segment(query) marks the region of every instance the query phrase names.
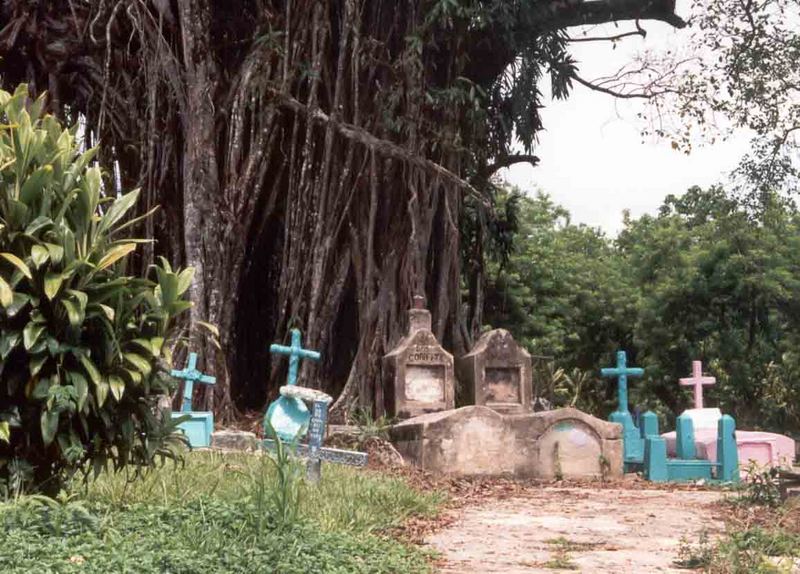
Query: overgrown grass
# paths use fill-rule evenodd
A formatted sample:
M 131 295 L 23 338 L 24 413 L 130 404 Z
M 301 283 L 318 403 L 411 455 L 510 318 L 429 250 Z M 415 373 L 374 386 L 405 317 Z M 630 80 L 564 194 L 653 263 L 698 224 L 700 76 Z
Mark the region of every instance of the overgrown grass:
M 86 487 L 78 486 L 58 502 L 30 496 L 0 506 L 0 572 L 67 572 L 272 573 L 427 572 L 428 566 L 424 552 L 383 536 L 384 532 L 413 515 L 432 515 L 443 497 L 436 493 L 418 493 L 400 479 L 333 465 L 323 465 L 323 479 L 317 487 L 296 481 L 298 509 L 295 515 L 280 508 L 275 466 L 266 456 L 226 455 L 205 452 L 188 455 L 185 466 L 165 466 L 131 483 L 124 474 L 108 475 Z

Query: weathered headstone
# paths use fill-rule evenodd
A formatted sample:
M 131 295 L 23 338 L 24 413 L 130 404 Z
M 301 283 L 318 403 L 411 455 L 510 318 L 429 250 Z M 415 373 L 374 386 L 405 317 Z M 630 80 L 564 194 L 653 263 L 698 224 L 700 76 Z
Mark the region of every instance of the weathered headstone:
M 526 350 L 518 345 L 509 332 L 503 329 L 496 329 L 483 334 L 470 352 L 466 355 L 456 360 L 456 368 L 460 387 L 459 402 L 462 406 L 471 405 L 483 405 L 499 412 L 511 414 L 532 411 L 532 387 L 531 356 Z
M 265 426 L 270 426 L 282 440 L 290 442 L 305 435 L 311 416 L 303 400 L 295 397 L 286 396 L 282 395 L 270 405 L 265 416 Z M 297 329 L 291 329 L 291 345 L 288 347 L 276 344 L 270 345 L 270 353 L 289 356 L 289 367 L 287 377 L 287 387 L 296 385 L 299 362 L 301 358 L 319 361 L 321 353 L 301 348 L 301 332 Z
M 201 448 L 210 446 L 214 423 L 212 412 L 192 411 L 192 399 L 194 383 L 213 385 L 216 381 L 215 377 L 204 374 L 197 369 L 197 354 L 192 352 L 189 356 L 186 368 L 179 370 L 171 370 L 171 375 L 184 381 L 182 402 L 180 412 L 172 413 L 172 418 L 190 417 L 179 424 L 179 429 L 183 431 L 193 448 Z
M 439 344 L 431 330 L 431 316 L 429 311 L 424 308 L 424 299 L 417 295 L 414 308 L 409 310 L 409 332 L 390 353 L 384 356 L 383 361 L 387 392 L 386 407 L 389 414 L 401 418 L 410 418 L 421 414 L 446 410 L 454 408 L 454 366 L 453 357 Z

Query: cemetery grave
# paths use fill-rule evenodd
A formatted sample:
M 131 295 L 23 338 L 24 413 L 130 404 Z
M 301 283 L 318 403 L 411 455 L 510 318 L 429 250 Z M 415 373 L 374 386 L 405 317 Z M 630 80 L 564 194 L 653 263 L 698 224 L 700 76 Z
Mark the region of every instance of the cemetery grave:
M 719 450 L 716 432 L 717 423 L 723 416 L 719 408 L 705 408 L 703 398 L 703 387 L 716 384 L 715 378 L 702 375 L 702 361 L 692 361 L 692 376 L 680 379 L 679 384 L 693 387 L 694 401 L 694 408 L 685 410 L 678 418 L 684 417 L 691 421 L 694 435 L 693 441 L 697 457 L 711 461 L 717 460 Z M 796 445 L 792 437 L 761 431 L 737 430 L 735 434 L 736 445 L 742 474 L 746 472 L 751 462 L 759 468 L 774 467 L 791 467 L 795 457 Z M 667 451 L 671 456 L 675 456 L 678 441 L 675 431 L 661 435 L 666 439 Z

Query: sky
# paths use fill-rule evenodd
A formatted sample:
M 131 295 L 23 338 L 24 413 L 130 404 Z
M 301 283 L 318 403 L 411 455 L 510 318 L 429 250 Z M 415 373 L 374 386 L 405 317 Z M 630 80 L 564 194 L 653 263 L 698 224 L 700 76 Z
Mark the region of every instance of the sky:
M 500 173 L 506 180 L 530 193 L 542 190 L 571 212 L 573 222 L 599 227 L 613 237 L 622 228 L 623 210 L 628 208 L 633 217 L 655 212 L 667 194 L 681 195 L 692 185 L 708 186 L 723 181 L 747 150 L 750 137 L 740 133 L 725 141 L 710 145 L 696 146 L 690 155 L 673 150 L 668 140 L 643 139 L 636 113 L 645 109 L 640 100 L 619 100 L 576 84 L 569 98 L 563 101 L 547 101 L 542 112 L 545 131 L 541 133 L 534 154 L 541 159 L 538 166 L 518 165 Z M 573 43 L 571 51 L 578 63 L 580 76 L 590 79 L 612 73 L 631 60 L 637 53 L 646 49 L 664 49 L 685 44 L 689 34 L 688 30 L 677 30 L 659 22 L 642 22 L 648 37 L 629 37 L 617 43 L 616 50 L 607 42 Z M 619 30 L 609 26 L 593 28 L 591 35 L 613 34 L 633 28 L 632 23 L 621 23 Z M 679 2 L 677 13 L 686 16 L 685 3 Z M 574 38 L 579 30 L 571 30 Z

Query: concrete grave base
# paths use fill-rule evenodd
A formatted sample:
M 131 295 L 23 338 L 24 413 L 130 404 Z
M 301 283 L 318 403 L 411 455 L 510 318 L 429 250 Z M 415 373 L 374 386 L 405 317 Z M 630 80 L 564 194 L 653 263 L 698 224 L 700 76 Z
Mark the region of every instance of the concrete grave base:
M 232 430 L 221 430 L 211 433 L 211 448 L 227 451 L 252 451 L 257 449 L 257 439 L 255 434 L 251 432 Z
M 407 462 L 428 471 L 463 476 L 513 476 L 519 478 L 567 479 L 580 478 L 621 477 L 623 449 L 620 425 L 604 421 L 572 408 L 534 413 L 504 415 L 484 406 L 467 406 L 459 409 L 427 414 L 412 418 L 395 425 L 391 430 L 391 440 Z

